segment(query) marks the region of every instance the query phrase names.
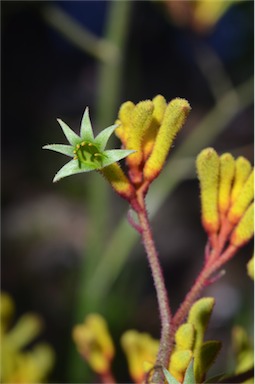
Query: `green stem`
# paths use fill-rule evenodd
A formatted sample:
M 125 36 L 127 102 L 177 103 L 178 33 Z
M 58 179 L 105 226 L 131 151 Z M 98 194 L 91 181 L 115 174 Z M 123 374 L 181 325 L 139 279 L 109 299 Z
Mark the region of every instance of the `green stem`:
M 168 368 L 170 357 L 171 316 L 167 291 L 165 285 L 164 278 L 159 260 L 158 254 L 154 243 L 152 234 L 144 202 L 143 200 L 142 210 L 137 212 L 140 224 L 142 238 L 151 270 L 156 291 L 161 323 L 161 333 L 159 351 L 155 365 L 159 365 Z M 159 383 L 164 382 L 164 376 L 162 370 L 155 370 L 152 380 L 153 383 Z
M 118 50 L 119 54 L 114 61 L 102 64 L 99 64 L 99 91 L 100 97 L 97 102 L 97 108 L 96 112 L 97 118 L 97 123 L 99 127 L 112 124 L 117 115 L 117 109 L 120 102 L 121 87 L 123 82 L 123 74 L 124 54 L 125 44 L 127 39 L 128 27 L 130 18 L 130 14 L 133 1 L 113 1 L 109 3 L 109 9 L 108 20 L 105 33 L 107 40 L 111 42 Z
M 119 57 L 119 52 L 115 45 L 103 38 L 99 38 L 93 34 L 76 20 L 67 13 L 57 6 L 51 5 L 45 5 L 42 10 L 42 15 L 44 19 L 50 26 L 56 30 L 61 34 L 71 43 L 82 51 L 101 61 L 105 63 L 110 63 L 116 61 Z

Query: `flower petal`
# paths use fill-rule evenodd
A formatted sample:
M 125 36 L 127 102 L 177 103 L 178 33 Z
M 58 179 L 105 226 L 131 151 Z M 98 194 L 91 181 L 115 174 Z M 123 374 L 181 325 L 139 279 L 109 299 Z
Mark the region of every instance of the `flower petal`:
M 81 141 L 80 137 L 64 122 L 60 119 L 57 119 L 57 120 L 61 127 L 66 137 L 70 144 L 74 146 Z
M 96 143 L 100 151 L 104 151 L 105 148 L 108 141 L 110 137 L 117 127 L 118 125 L 116 124 L 114 125 L 113 125 L 104 129 L 104 130 L 99 133 L 95 139 L 95 143 Z
M 108 150 L 103 152 L 107 157 L 102 160 L 103 167 L 107 166 L 122 159 L 135 152 L 136 151 L 130 150 L 120 150 L 114 149 L 116 150 Z
M 43 146 L 43 149 L 47 149 L 60 153 L 64 154 L 71 157 L 74 157 L 74 150 L 72 146 L 59 144 L 49 144 L 51 145 L 47 145 Z
M 72 160 L 66 164 L 58 171 L 53 180 L 53 182 L 56 182 L 65 177 L 80 173 L 92 171 L 99 168 L 96 164 L 90 163 L 92 164 L 81 164 L 80 167 L 78 161 L 73 159 L 74 160 Z
M 92 141 L 94 140 L 94 136 L 90 119 L 89 115 L 89 111 L 88 107 L 86 107 L 81 123 L 80 136 L 82 140 Z

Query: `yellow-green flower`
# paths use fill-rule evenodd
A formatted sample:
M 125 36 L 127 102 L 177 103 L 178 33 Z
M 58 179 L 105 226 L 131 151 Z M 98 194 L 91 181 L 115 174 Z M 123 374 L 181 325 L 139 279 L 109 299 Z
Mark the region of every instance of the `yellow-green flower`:
M 89 364 L 94 371 L 100 374 L 104 374 L 109 372 L 112 359 L 113 359 L 115 351 L 113 343 L 110 335 L 108 329 L 106 322 L 102 316 L 98 314 L 89 314 L 85 319 L 84 323 L 79 325 L 75 326 L 73 330 L 73 338 L 79 352 L 82 356 Z
M 31 348 L 28 348 L 29 344 L 40 334 L 43 326 L 41 319 L 35 314 L 29 313 L 25 314 L 19 318 L 14 326 L 10 328 L 10 321 L 14 311 L 14 303 L 11 297 L 5 293 L 1 293 L 1 383 L 22 383 L 26 384 L 31 383 L 39 383 L 43 382 L 53 366 L 55 357 L 52 349 L 47 343 L 38 343 Z
M 88 108 L 86 108 L 81 123 L 80 136 L 70 129 L 70 127 L 59 118 L 58 121 L 70 145 L 56 144 L 45 145 L 42 149 L 47 149 L 64 154 L 73 158 L 58 171 L 53 180 L 55 182 L 63 178 L 74 174 L 92 171 L 95 170 L 100 170 L 126 157 L 134 152 L 133 150 L 118 149 L 112 150 L 105 150 L 107 142 L 117 126 L 115 125 L 109 127 L 100 132 L 95 138 L 94 136 L 89 116 Z
M 135 383 L 141 383 L 144 379 L 147 371 L 152 368 L 155 363 L 159 347 L 159 341 L 152 338 L 149 334 L 145 333 L 141 333 L 135 330 L 129 330 L 124 333 L 121 338 L 121 344 L 124 351 L 127 357 L 129 369 L 130 374 Z

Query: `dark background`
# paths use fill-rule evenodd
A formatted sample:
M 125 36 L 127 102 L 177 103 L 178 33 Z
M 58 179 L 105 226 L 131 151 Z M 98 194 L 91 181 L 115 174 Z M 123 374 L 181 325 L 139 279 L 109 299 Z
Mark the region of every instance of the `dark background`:
M 45 331 L 41 338 L 53 344 L 57 357 L 56 366 L 50 378 L 51 382 L 75 382 L 68 372 L 68 367 L 73 306 L 78 273 L 86 250 L 87 229 L 90 225 L 87 202 L 89 177 L 85 183 L 79 175 L 54 185 L 50 182 L 64 161 L 62 157 L 40 150 L 45 143 L 64 142 L 56 120 L 59 116 L 77 131 L 84 107 L 89 106 L 93 123 L 95 119 L 99 85 L 97 60 L 74 46 L 62 35 L 50 27 L 43 17 L 43 9 L 48 6 L 58 6 L 87 29 L 99 37 L 103 35 L 110 1 L 69 1 L 47 2 L 1 1 L 2 33 L 2 289 L 12 294 L 16 302 L 17 316 L 27 311 L 37 311 L 45 320 Z M 231 7 L 212 29 L 199 29 L 188 23 L 181 25 L 167 7 L 167 2 L 133 1 L 128 27 L 120 94 L 117 105 L 126 100 L 137 102 L 160 93 L 168 100 L 176 96 L 188 99 L 192 107 L 192 113 L 176 146 L 184 140 L 187 135 L 215 105 L 214 95 L 205 75 L 201 71 L 200 54 L 206 47 L 216 55 L 233 86 L 237 86 L 253 75 L 253 1 L 244 1 Z M 202 264 L 202 257 L 206 238 L 200 223 L 199 189 L 193 174 L 178 185 L 157 214 L 152 224 L 164 271 L 173 309 L 177 308 Z M 159 337 L 159 325 L 154 290 L 142 247 L 138 243 L 115 285 L 115 289 L 119 294 L 115 302 L 116 307 L 123 308 L 123 296 L 128 303 L 122 319 L 118 309 L 113 323 L 119 325 L 112 331 L 116 342 L 125 329 L 136 328 Z M 229 342 L 229 328 L 238 321 L 252 328 L 252 284 L 246 276 L 246 264 L 252 253 L 250 244 L 227 266 L 227 275 L 207 291 L 218 299 L 210 336 Z M 231 150 L 235 156 L 244 155 L 253 163 L 253 109 L 251 105 L 240 112 L 212 144 L 220 153 Z M 128 208 L 112 192 L 110 210 L 113 228 Z M 118 380 L 124 382 L 129 380 L 123 355 L 120 350 L 115 367 Z M 229 350 L 227 346 L 219 359 L 219 367 L 224 369 Z M 113 122 L 107 120 L 104 127 L 94 127 L 100 130 Z M 114 305 L 110 317 L 114 318 Z M 117 117 L 117 108 L 112 114 Z M 80 380 L 93 380 L 89 377 Z

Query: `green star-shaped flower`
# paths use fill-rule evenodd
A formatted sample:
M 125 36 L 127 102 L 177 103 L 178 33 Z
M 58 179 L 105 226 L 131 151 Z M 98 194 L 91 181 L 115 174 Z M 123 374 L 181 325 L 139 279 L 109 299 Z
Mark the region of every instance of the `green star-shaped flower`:
M 87 172 L 95 170 L 99 170 L 112 164 L 126 157 L 135 151 L 129 150 L 122 150 L 118 149 L 110 150 L 105 150 L 107 142 L 118 125 L 113 125 L 103 130 L 94 139 L 94 136 L 89 115 L 88 108 L 86 108 L 81 122 L 80 137 L 65 123 L 61 120 L 57 119 L 70 145 L 56 144 L 45 145 L 42 149 L 49 149 L 66 155 L 74 158 L 66 164 L 58 171 L 53 180 L 55 182 L 65 177 L 78 173 Z

